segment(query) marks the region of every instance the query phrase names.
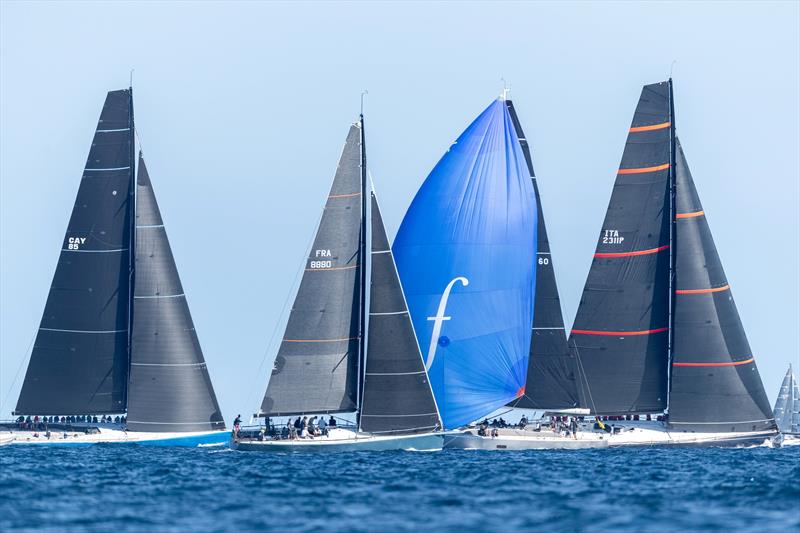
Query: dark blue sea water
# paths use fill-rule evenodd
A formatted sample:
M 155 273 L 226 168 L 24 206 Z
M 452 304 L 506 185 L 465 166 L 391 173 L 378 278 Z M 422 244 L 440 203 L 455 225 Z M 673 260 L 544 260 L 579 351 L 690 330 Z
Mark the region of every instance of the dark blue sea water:
M 278 455 L 215 449 L 143 448 L 99 445 L 87 448 L 0 447 L 0 530 L 99 531 L 405 531 L 411 530 L 476 531 L 730 531 L 779 532 L 800 531 L 800 446 L 780 449 L 660 449 L 508 452 L 448 451 L 437 453 L 392 452 L 331 455 Z

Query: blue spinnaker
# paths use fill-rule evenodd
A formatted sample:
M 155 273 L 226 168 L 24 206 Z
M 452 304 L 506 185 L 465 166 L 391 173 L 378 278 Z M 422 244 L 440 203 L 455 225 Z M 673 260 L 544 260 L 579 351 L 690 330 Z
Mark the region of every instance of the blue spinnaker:
M 516 132 L 504 101 L 496 100 L 463 133 L 434 168 L 421 187 L 404 218 L 394 243 L 393 251 L 418 339 L 445 428 L 454 429 L 487 415 L 524 393 L 530 346 L 535 284 L 537 209 L 532 185 Z

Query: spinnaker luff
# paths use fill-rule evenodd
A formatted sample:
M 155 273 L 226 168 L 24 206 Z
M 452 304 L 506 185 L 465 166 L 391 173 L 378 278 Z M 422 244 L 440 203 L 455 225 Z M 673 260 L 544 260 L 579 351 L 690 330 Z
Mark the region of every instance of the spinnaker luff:
M 414 325 L 445 428 L 457 428 L 487 414 L 524 394 L 528 367 L 535 286 L 534 266 L 537 249 L 537 208 L 529 173 L 514 124 L 505 101 L 499 98 L 486 108 L 454 143 L 425 180 L 404 217 L 393 246 L 395 257 Z

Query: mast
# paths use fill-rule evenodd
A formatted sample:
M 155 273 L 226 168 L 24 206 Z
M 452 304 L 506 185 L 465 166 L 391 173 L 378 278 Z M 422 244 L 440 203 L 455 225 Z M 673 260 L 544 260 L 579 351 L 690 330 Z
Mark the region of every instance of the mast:
M 130 152 L 131 183 L 129 193 L 131 212 L 129 228 L 129 246 L 130 250 L 128 260 L 128 331 L 127 372 L 124 399 L 124 408 L 127 413 L 129 400 L 128 395 L 130 384 L 131 368 L 133 357 L 132 350 L 135 271 L 136 217 L 136 146 L 136 142 L 132 87 L 132 71 L 131 74 L 131 84 L 129 88 L 129 103 L 130 109 L 129 120 L 130 138 Z
M 367 244 L 366 240 L 367 222 L 367 174 L 363 106 L 359 117 L 360 139 L 361 203 L 361 221 L 359 254 L 360 272 L 360 285 L 359 330 L 359 345 L 357 397 L 357 406 L 358 410 L 357 425 L 360 430 L 361 422 L 362 401 L 364 390 L 364 374 L 366 367 L 367 335 L 366 306 L 367 278 Z
M 676 248 L 675 244 L 676 226 L 676 170 L 675 141 L 676 137 L 673 86 L 672 77 L 668 79 L 669 93 L 670 141 L 669 190 L 670 194 L 669 243 L 669 257 L 670 261 L 669 276 L 668 346 L 667 359 L 667 378 L 666 407 L 665 412 L 669 414 L 669 406 L 671 386 L 672 353 L 674 345 L 674 319 L 675 297 Z

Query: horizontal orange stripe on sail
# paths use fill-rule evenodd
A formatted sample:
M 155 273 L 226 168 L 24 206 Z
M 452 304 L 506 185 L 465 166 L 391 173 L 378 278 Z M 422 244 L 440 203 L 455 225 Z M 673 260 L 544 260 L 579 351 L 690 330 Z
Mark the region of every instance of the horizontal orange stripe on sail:
M 334 342 L 340 342 L 358 339 L 360 337 L 351 337 L 347 338 L 325 339 L 283 339 L 283 342 L 300 343 L 311 343 Z
M 357 268 L 358 265 L 354 265 L 350 266 L 335 267 L 325 268 L 307 268 L 306 267 L 305 272 L 322 271 L 344 270 Z
M 678 213 L 675 215 L 677 220 L 678 219 L 683 219 L 699 217 L 704 215 L 704 211 L 702 209 L 701 211 L 686 213 Z
M 746 360 L 734 362 L 718 363 L 687 363 L 673 362 L 673 367 L 717 367 L 738 366 L 753 363 L 755 358 L 751 358 Z
M 654 334 L 668 331 L 669 327 L 664 327 L 651 330 L 637 331 L 605 331 L 583 330 L 578 330 L 572 329 L 571 334 L 589 335 L 612 336 L 637 336 Z
M 700 294 L 713 293 L 725 291 L 730 289 L 729 283 L 725 285 L 720 287 L 715 288 L 703 289 L 693 289 L 675 290 L 676 294 L 682 294 L 680 295 L 691 294 Z
M 593 254 L 595 258 L 610 258 L 625 257 L 629 257 L 653 254 L 668 249 L 670 245 L 664 245 L 659 247 L 651 249 L 646 250 L 627 252 L 609 253 L 603 252 Z
M 671 122 L 666 122 L 658 124 L 650 125 L 647 126 L 631 127 L 628 132 L 641 132 L 657 130 L 663 129 L 667 128 L 671 126 Z
M 617 174 L 636 174 L 652 172 L 660 171 L 669 168 L 671 164 L 667 163 L 661 165 L 649 167 L 637 168 L 619 169 Z
M 329 195 L 328 199 L 340 198 L 344 198 L 360 196 L 362 194 L 359 192 L 357 193 L 347 194 Z

